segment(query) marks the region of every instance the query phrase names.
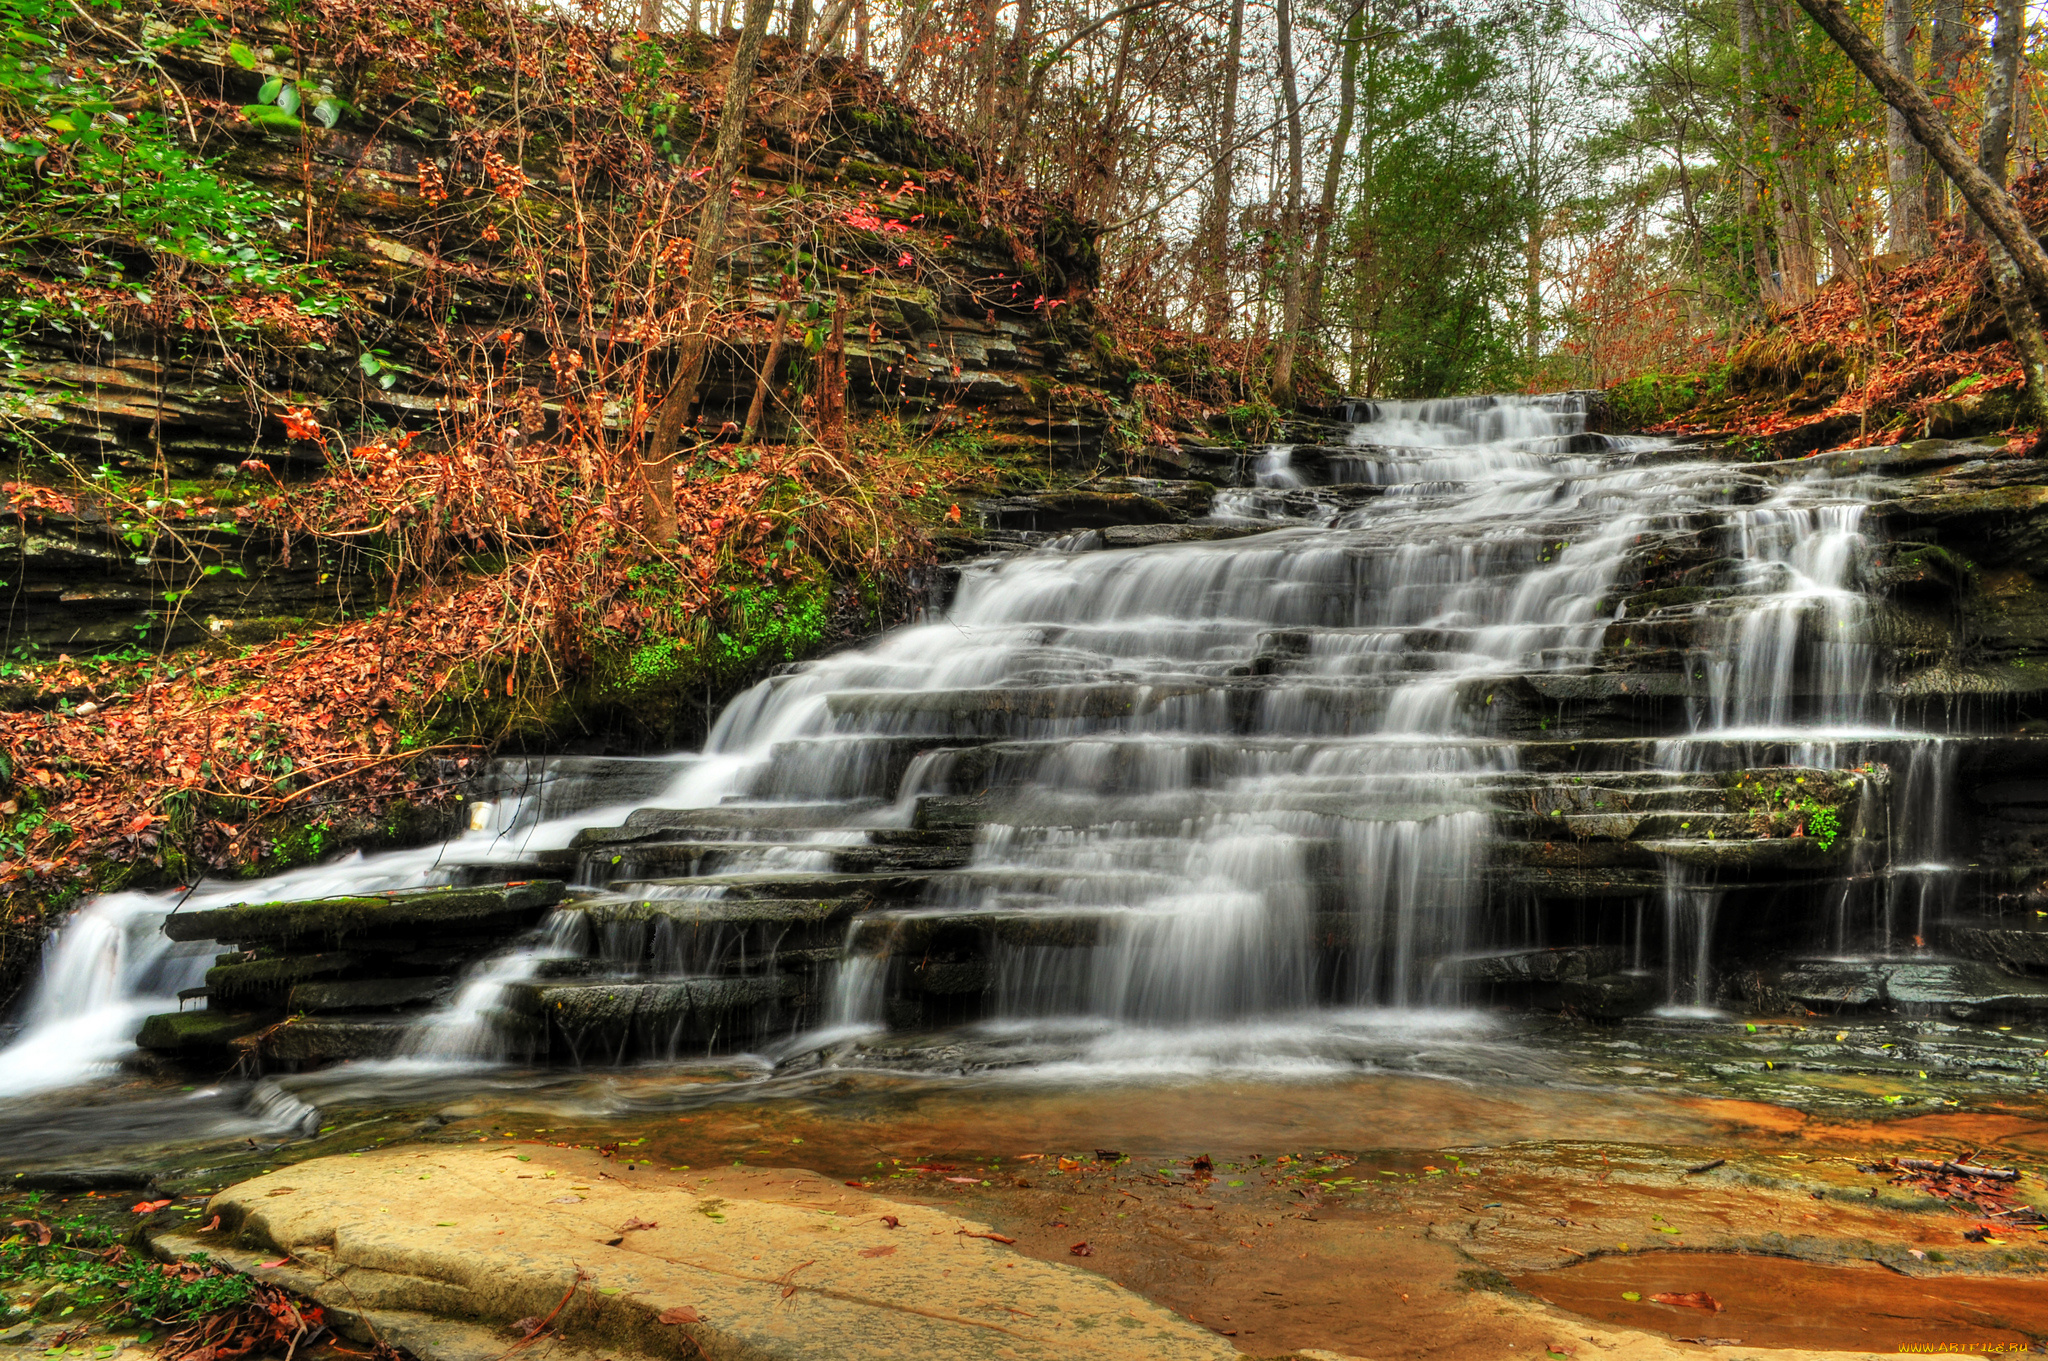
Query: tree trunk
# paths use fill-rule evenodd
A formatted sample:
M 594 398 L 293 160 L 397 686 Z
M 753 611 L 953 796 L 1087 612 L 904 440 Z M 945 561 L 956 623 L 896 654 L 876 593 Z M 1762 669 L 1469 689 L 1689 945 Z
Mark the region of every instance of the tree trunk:
M 1030 121 L 1032 103 L 1027 96 L 1028 69 L 1034 40 L 1035 0 L 1018 0 L 1015 29 L 1005 54 L 1003 79 L 1004 120 L 1008 126 L 1010 139 L 1009 160 L 1017 164 Z M 1123 22 L 1126 33 L 1130 22 L 1128 18 Z
M 787 34 L 788 39 L 793 48 L 800 53 L 806 49 L 813 14 L 811 0 L 791 0 Z
M 1234 178 L 1237 133 L 1236 124 L 1241 63 L 1240 52 L 1246 0 L 1233 0 L 1228 28 L 1218 148 L 1212 179 L 1213 184 L 1204 255 L 1204 329 L 1213 336 L 1226 333 L 1231 315 L 1228 276 L 1229 238 L 1235 189 Z
M 1888 201 L 1890 220 L 1889 242 L 1891 251 L 1918 257 L 1928 248 L 1925 195 L 1926 159 L 1923 149 L 1913 137 L 1903 113 L 1886 106 Z M 1910 80 L 1914 71 L 1912 40 L 1914 18 L 1911 0 L 1887 0 L 1884 22 L 1886 58 Z
M 842 297 L 835 302 L 832 321 L 827 341 L 818 358 L 815 391 L 816 436 L 818 443 L 836 453 L 844 454 L 847 450 L 847 393 L 844 322 L 846 307 Z
M 768 397 L 786 345 L 791 306 L 785 301 L 778 306 L 767 354 L 757 377 L 757 381 L 742 431 L 742 443 L 750 443 L 763 431 Z
M 1912 131 L 1998 242 L 1988 248 L 1993 279 L 2027 375 L 2026 397 L 2030 420 L 2048 427 L 2048 344 L 2042 337 L 2038 305 L 2048 297 L 2048 254 L 2003 187 L 1993 181 L 1951 136 L 1944 119 L 1925 93 L 1881 56 L 1838 0 L 1799 0 L 1804 7 L 1888 102 L 1907 118 Z
M 900 94 L 904 92 L 910 78 L 922 62 L 921 45 L 934 10 L 934 4 L 921 3 L 914 6 L 907 15 L 901 27 L 902 43 L 892 81 L 893 88 Z
M 1778 240 L 1782 297 L 1793 307 L 1810 300 L 1817 283 L 1809 204 L 1811 193 L 1804 162 L 1801 134 L 1795 120 L 1805 112 L 1795 98 L 1799 90 L 1790 69 L 1798 58 L 1788 11 L 1774 7 L 1761 12 L 1773 20 L 1766 24 L 1762 87 L 1771 157 L 1777 172 L 1774 221 Z
M 1303 287 L 1304 147 L 1303 120 L 1293 50 L 1293 0 L 1277 0 L 1278 52 L 1284 102 L 1287 143 L 1288 179 L 1282 225 L 1283 268 L 1280 325 L 1275 347 L 1270 393 L 1276 403 L 1290 403 L 1293 393 L 1293 366 L 1299 339 Z
M 1923 91 L 1886 62 L 1838 0 L 1798 0 L 1802 7 L 1816 20 L 1890 105 L 1906 116 L 1913 133 L 2006 250 L 2037 301 L 2048 297 L 2048 254 L 2019 213 L 2008 193 L 1986 175 L 1951 135 L 1944 119 Z
M 1994 285 L 2025 375 L 2023 393 L 2023 420 L 2037 431 L 2048 430 L 2048 338 L 2044 338 L 2039 311 L 2011 257 L 1995 243 L 1989 243 L 1987 249 Z
M 645 503 L 646 533 L 658 543 L 672 542 L 677 535 L 673 479 L 677 447 L 697 396 L 709 343 L 707 327 L 712 309 L 731 202 L 731 183 L 739 167 L 748 99 L 762 41 L 776 0 L 749 0 L 742 32 L 733 57 L 720 114 L 714 156 L 699 217 L 685 297 L 685 333 L 677 346 L 674 379 L 660 406 L 640 471 Z
M 1364 3 L 1360 3 L 1352 12 L 1345 32 L 1340 69 L 1339 109 L 1319 199 L 1314 249 L 1309 268 L 1304 309 L 1306 328 L 1313 334 L 1319 331 L 1323 323 L 1323 295 L 1332 239 L 1335 234 L 1335 213 L 1357 105 L 1357 72 L 1364 31 Z
M 812 56 L 822 56 L 840 36 L 852 12 L 854 0 L 838 0 L 827 12 L 812 40 L 810 51 Z
M 662 0 L 641 0 L 637 26 L 640 33 L 653 34 L 658 33 L 662 14 Z
M 1542 255 L 1545 223 L 1542 202 L 1541 105 L 1533 90 L 1526 116 L 1528 182 L 1526 186 L 1530 212 L 1525 228 L 1524 258 L 1525 360 L 1533 368 L 1540 356 L 1542 325 Z
M 1988 74 L 1984 116 L 1979 137 L 1978 164 L 1989 180 L 2002 187 L 2006 183 L 2016 101 L 2020 90 L 2021 62 L 2025 46 L 2025 0 L 1997 0 L 1996 23 Z
M 1764 183 L 1750 162 L 1755 153 L 1755 108 L 1761 101 L 1761 83 L 1756 72 L 1761 60 L 1759 26 L 1753 0 L 1736 0 L 1739 80 L 1741 95 L 1737 102 L 1737 115 L 1743 138 L 1744 153 L 1741 158 L 1740 193 L 1743 222 L 1751 237 L 1760 298 L 1771 310 L 1783 305 L 1782 273 L 1773 267 L 1763 228 Z
M 1930 59 L 1923 86 L 1930 101 L 1943 117 L 1945 125 L 1952 120 L 1958 105 L 1960 79 L 1965 55 L 1973 44 L 1974 34 L 1966 34 L 1963 0 L 1935 0 L 1930 37 Z M 1946 219 L 1952 210 L 1946 182 L 1938 169 L 1930 166 L 1925 183 L 1926 216 L 1930 224 Z

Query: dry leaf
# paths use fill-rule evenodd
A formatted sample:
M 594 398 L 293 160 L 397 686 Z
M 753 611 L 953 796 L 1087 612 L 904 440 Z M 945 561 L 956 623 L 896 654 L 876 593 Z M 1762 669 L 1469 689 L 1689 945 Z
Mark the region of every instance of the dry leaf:
M 661 1324 L 676 1325 L 703 1322 L 705 1317 L 693 1307 L 678 1305 L 665 1310 L 657 1317 Z
M 1680 1292 L 1667 1292 L 1652 1294 L 1649 1298 L 1654 1302 L 1674 1306 L 1700 1309 L 1720 1313 L 1724 1307 L 1713 1297 L 1704 1291 Z
M 892 1254 L 898 1249 L 893 1245 L 882 1245 L 859 1250 L 858 1256 L 865 1258 L 877 1258 Z
M 1092 1245 L 1084 1241 L 1070 1245 L 1070 1254 L 1084 1257 L 1093 1255 Z

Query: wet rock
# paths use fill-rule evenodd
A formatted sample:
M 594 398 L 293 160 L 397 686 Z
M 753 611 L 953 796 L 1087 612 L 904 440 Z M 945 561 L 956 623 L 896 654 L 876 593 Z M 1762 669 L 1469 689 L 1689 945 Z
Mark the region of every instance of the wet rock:
M 259 903 L 174 915 L 165 922 L 165 934 L 177 942 L 210 940 L 344 943 L 351 937 L 417 928 L 501 922 L 508 926 L 529 925 L 563 896 L 563 884 L 545 880 L 483 888 L 436 888 L 306 901 Z
M 1978 924 L 1955 923 L 1943 927 L 1938 935 L 1946 949 L 1973 959 L 1994 962 L 2013 970 L 2048 970 L 2048 919 L 2037 919 L 2034 925 Z
M 335 951 L 247 960 L 246 954 L 224 955 L 221 959 L 242 961 L 218 964 L 205 974 L 205 984 L 211 995 L 224 1000 L 281 998 L 293 984 L 313 979 L 335 977 L 361 965 L 365 957 L 355 953 Z
M 1075 490 L 981 502 L 976 506 L 988 528 L 1061 533 L 1126 525 L 1160 525 L 1180 523 L 1188 518 L 1187 513 L 1154 498 L 1134 493 L 1095 492 Z
M 190 1056 L 224 1051 L 236 1040 L 255 1032 L 265 1024 L 265 1018 L 253 1013 L 206 1009 L 152 1015 L 145 1020 L 135 1042 L 144 1049 Z
M 1451 962 L 1447 969 L 1455 976 L 1469 981 L 1499 984 L 1552 984 L 1614 973 L 1623 963 L 1622 951 L 1602 946 L 1527 950 L 1467 957 Z
M 1581 1015 L 1598 1020 L 1617 1020 L 1650 1012 L 1665 1000 L 1662 980 L 1647 971 L 1614 973 L 1582 979 L 1567 979 L 1559 986 L 1560 999 L 1564 1006 Z
M 301 983 L 291 989 L 286 1009 L 296 1013 L 311 1012 L 388 1009 L 431 1002 L 441 997 L 452 987 L 453 980 L 447 977 L 419 977 L 415 978 L 378 979 Z
M 415 1023 L 411 1018 L 292 1018 L 268 1030 L 258 1045 L 259 1056 L 267 1062 L 288 1065 L 388 1058 L 400 1052 Z
M 1909 1015 L 1942 1015 L 1964 1020 L 2006 1016 L 2037 1016 L 2048 1013 L 2048 983 L 2013 974 L 1979 960 L 1801 960 L 1779 971 L 1767 983 L 1768 988 L 1814 1010 L 1831 1011 L 1884 1007 Z

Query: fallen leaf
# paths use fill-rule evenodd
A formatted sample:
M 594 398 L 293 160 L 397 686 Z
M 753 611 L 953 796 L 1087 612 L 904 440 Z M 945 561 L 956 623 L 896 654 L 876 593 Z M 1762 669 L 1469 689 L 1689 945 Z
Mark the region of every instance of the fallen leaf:
M 898 1249 L 893 1245 L 881 1245 L 859 1250 L 858 1255 L 864 1258 L 878 1258 L 892 1254 Z
M 52 1238 L 51 1231 L 47 1225 L 31 1219 L 22 1219 L 9 1222 L 11 1227 L 19 1228 L 24 1227 L 32 1228 L 36 1233 L 38 1246 L 48 1246 Z
M 1703 1291 L 1690 1292 L 1661 1292 L 1649 1296 L 1653 1302 L 1674 1306 L 1700 1309 L 1720 1313 L 1723 1307 L 1713 1296 Z
M 138 1214 L 145 1214 L 152 1213 L 167 1207 L 173 1203 L 169 1198 L 164 1200 L 151 1201 L 138 1203 L 132 1207 L 132 1212 Z
M 1631 1291 L 1622 1292 L 1622 1297 L 1625 1301 L 1632 1302 L 1639 1302 L 1642 1297 L 1639 1292 Z
M 1069 1254 L 1077 1256 L 1092 1256 L 1094 1251 L 1089 1243 L 1084 1241 L 1071 1245 Z
M 1079 1160 L 1071 1159 L 1063 1156 L 1058 1159 L 1058 1166 L 1061 1171 L 1073 1171 L 1078 1169 L 1080 1165 Z
M 963 1229 L 956 1230 L 956 1235 L 989 1240 L 1005 1244 L 1014 1244 L 1016 1239 L 996 1233 L 987 1233 L 973 1232 Z
M 208 1223 L 200 1228 L 199 1232 L 209 1232 L 219 1229 L 221 1222 L 221 1215 L 215 1214 Z
M 658 1223 L 654 1221 L 645 1221 L 635 1217 L 631 1217 L 616 1230 L 621 1234 L 658 1228 Z
M 677 1325 L 704 1321 L 704 1316 L 691 1306 L 675 1306 L 663 1311 L 658 1317 L 660 1324 Z
M 967 1177 L 956 1176 L 944 1178 L 946 1181 L 954 1183 L 974 1184 L 978 1184 L 981 1179 L 974 1177 Z
M 891 1215 L 882 1215 L 879 1220 L 887 1227 L 893 1229 L 899 1227 L 900 1221 L 898 1217 Z
M 264 1269 L 274 1269 L 289 1265 L 290 1258 L 281 1258 L 271 1261 L 262 1262 L 258 1264 L 259 1268 Z

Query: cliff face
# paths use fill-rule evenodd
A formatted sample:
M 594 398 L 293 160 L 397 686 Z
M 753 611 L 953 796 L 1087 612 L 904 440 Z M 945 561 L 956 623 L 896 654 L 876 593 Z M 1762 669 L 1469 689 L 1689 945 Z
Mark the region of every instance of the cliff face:
M 284 560 L 283 543 L 217 542 L 212 509 L 318 473 L 340 449 L 408 431 L 514 449 L 580 440 L 587 477 L 603 482 L 665 388 L 692 234 L 732 44 L 701 39 L 652 41 L 478 7 L 455 14 L 421 3 L 367 10 L 331 1 L 229 21 L 198 5 L 161 5 L 97 14 L 70 35 L 76 54 L 105 72 L 146 51 L 163 77 L 112 88 L 159 119 L 168 142 L 256 210 L 246 260 L 167 249 L 116 221 L 87 247 L 57 209 L 26 208 L 30 240 L 0 272 L 15 363 L 1 379 L 23 482 L 69 470 L 113 480 L 66 512 L 18 495 L 7 545 L 19 554 L 7 628 L 13 644 L 84 652 L 194 638 L 205 623 L 346 608 L 350 593 L 302 550 L 299 584 L 251 567 Z M 755 89 L 728 250 L 713 266 L 733 307 L 717 315 L 700 434 L 743 419 L 783 306 L 789 327 L 766 413 L 771 434 L 807 422 L 821 351 L 840 352 L 855 413 L 899 418 L 907 439 L 963 435 L 981 457 L 1091 465 L 1112 440 L 1126 384 L 1093 316 L 1094 228 L 1009 186 L 983 186 L 957 137 L 883 91 L 876 76 L 833 59 L 812 63 L 770 38 Z M 51 325 L 53 298 L 76 315 Z

